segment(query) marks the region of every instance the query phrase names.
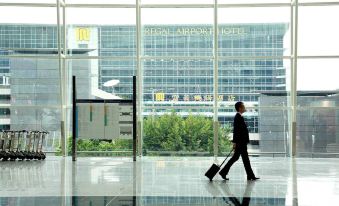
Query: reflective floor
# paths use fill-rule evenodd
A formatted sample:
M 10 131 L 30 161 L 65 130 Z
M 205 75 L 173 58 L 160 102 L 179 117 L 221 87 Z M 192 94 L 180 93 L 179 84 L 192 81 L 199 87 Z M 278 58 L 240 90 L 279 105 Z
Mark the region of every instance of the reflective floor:
M 0 162 L 0 205 L 103 205 L 132 206 L 155 205 L 241 205 L 339 205 L 339 159 L 284 158 L 250 157 L 254 173 L 262 179 L 255 182 L 247 181 L 241 160 L 235 163 L 228 176 L 231 180 L 223 181 L 218 175 L 212 183 L 203 175 L 215 158 L 201 157 L 143 157 L 136 162 L 132 162 L 130 158 L 78 158 L 78 162 L 72 162 L 70 158 L 49 157 L 44 161 L 22 162 Z M 220 163 L 223 158 L 218 158 Z

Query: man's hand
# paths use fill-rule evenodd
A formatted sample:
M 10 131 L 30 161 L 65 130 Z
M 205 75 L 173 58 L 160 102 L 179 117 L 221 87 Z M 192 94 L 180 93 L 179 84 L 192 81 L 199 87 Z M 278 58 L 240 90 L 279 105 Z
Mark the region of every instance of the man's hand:
M 236 143 L 233 143 L 233 149 L 237 148 L 236 147 Z

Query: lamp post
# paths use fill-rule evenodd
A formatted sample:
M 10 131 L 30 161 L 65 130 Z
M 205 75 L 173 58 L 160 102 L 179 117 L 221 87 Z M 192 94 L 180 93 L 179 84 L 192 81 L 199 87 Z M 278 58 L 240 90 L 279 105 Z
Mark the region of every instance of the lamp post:
M 153 89 L 155 88 L 150 88 L 150 89 L 152 93 L 152 118 L 154 121 L 155 112 L 155 110 L 154 105 L 155 107 L 154 102 L 154 97 L 155 91 L 160 91 L 162 90 Z
M 152 117 L 154 120 L 155 112 L 155 102 L 154 95 L 155 97 L 155 92 L 163 92 L 163 89 L 158 89 L 150 88 L 149 91 L 151 91 L 152 95 Z M 169 91 L 173 91 L 176 89 L 174 88 L 173 89 L 172 87 L 167 89 L 169 93 Z
M 154 91 L 156 90 L 152 89 L 152 118 L 154 118 Z

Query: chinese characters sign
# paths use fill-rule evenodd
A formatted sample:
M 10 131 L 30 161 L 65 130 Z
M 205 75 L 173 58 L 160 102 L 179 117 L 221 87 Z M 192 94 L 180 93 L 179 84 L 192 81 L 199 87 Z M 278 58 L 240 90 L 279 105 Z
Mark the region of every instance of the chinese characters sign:
M 162 92 L 157 92 L 159 93 L 155 93 L 155 101 L 175 101 L 173 102 L 180 101 L 195 101 L 204 102 L 213 101 L 213 95 L 207 94 L 202 95 L 200 94 L 186 94 L 182 95 L 176 94 L 172 94 L 166 95 L 166 94 Z M 236 99 L 237 98 L 233 95 L 218 95 L 217 100 L 220 101 L 235 101 Z

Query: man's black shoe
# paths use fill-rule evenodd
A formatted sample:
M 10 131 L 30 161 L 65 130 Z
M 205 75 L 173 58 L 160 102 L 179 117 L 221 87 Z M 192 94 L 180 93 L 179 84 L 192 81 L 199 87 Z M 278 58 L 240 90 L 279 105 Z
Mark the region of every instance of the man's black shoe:
M 251 177 L 249 178 L 248 176 L 247 180 L 252 181 L 254 181 L 260 179 L 259 177 Z
M 230 179 L 225 176 L 227 175 L 223 175 L 219 173 L 219 174 L 224 180 L 228 180 Z

